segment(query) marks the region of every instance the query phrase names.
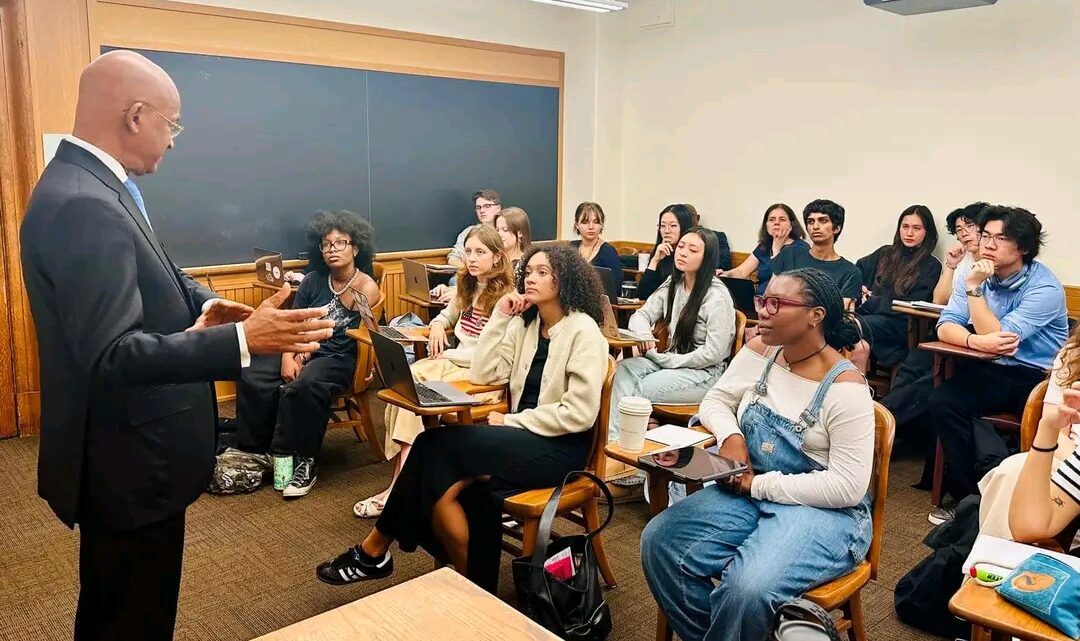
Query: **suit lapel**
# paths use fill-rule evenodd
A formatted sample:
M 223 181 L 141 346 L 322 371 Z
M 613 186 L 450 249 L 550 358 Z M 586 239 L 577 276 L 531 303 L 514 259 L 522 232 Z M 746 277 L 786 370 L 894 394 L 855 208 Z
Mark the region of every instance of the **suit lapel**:
M 176 275 L 176 269 L 128 190 L 115 174 L 98 159 L 85 150 L 64 140 L 58 148 L 57 156 L 87 170 L 118 195 L 118 200 L 141 232 L 171 276 L 171 280 L 191 308 L 191 304 L 184 289 L 182 289 Z

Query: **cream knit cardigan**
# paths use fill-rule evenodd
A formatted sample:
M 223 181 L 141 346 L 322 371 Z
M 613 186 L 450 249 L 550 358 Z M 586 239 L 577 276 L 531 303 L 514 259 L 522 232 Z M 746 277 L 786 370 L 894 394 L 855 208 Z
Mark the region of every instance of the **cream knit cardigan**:
M 505 425 L 525 429 L 544 436 L 557 436 L 588 431 L 595 422 L 601 402 L 601 389 L 607 370 L 607 343 L 596 322 L 589 315 L 579 312 L 571 312 L 549 329 L 549 352 L 544 366 L 537 408 L 517 412 L 518 404 L 539 341 L 539 317 L 527 326 L 521 316 L 509 316 L 496 309 L 482 331 L 473 356 L 469 378 L 476 384 L 491 384 L 509 380 L 510 388 L 511 412 L 505 416 Z

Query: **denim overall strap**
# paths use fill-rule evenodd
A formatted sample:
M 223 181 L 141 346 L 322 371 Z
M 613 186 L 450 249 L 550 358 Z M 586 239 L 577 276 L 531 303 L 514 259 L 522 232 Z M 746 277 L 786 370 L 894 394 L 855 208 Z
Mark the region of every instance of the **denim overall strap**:
M 857 369 L 852 362 L 846 359 L 840 359 L 827 373 L 820 383 L 810 404 L 800 415 L 799 419 L 794 428 L 798 434 L 818 423 L 820 410 L 829 388 L 839 375 L 848 370 Z
M 767 379 L 772 368 L 782 351 L 782 347 L 777 347 L 771 356 L 768 358 L 767 363 L 760 377 L 753 388 L 756 397 L 766 396 L 768 390 Z

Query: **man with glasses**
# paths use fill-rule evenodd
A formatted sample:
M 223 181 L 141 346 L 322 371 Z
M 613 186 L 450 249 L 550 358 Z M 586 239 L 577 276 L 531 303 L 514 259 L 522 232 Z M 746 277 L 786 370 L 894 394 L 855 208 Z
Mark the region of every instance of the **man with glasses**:
M 988 206 L 979 217 L 979 257 L 962 281 L 957 281 L 953 294 L 937 325 L 938 338 L 944 342 L 997 355 L 992 362 L 958 358 L 954 375 L 931 394 L 927 410 L 945 453 L 945 488 L 955 501 L 978 492 L 977 481 L 1009 454 L 1004 443 L 986 422 L 975 420 L 981 416 L 1004 412 L 1021 412 L 1030 390 L 1045 378 L 1067 337 L 1068 325 L 1064 291 L 1059 281 L 1044 264 L 1035 260 L 1044 241 L 1043 227 L 1033 214 L 1021 208 Z M 943 506 L 928 516 L 932 524 L 951 519 L 951 511 Z
M 933 294 L 933 302 L 939 304 L 947 303 L 952 294 L 956 282 L 965 278 L 971 267 L 978 258 L 979 242 L 979 234 L 978 221 L 981 214 L 990 204 L 983 202 L 976 202 L 952 211 L 946 218 L 947 233 L 956 237 L 957 243 L 947 251 L 943 261 L 944 265 Z
M 257 309 L 221 299 L 176 268 L 155 234 L 146 203 L 132 177 L 154 172 L 179 131 L 180 96 L 168 74 L 144 57 L 129 51 L 113 51 L 98 58 L 81 73 L 73 134 L 62 143 L 35 188 L 20 231 L 22 269 L 36 330 L 41 374 L 41 432 L 39 446 L 38 491 L 66 526 L 80 526 L 79 593 L 74 635 L 77 641 L 104 639 L 170 640 L 173 636 L 181 572 L 186 507 L 205 489 L 214 463 L 216 410 L 212 381 L 237 378 L 253 354 L 315 351 L 334 328 L 325 308 L 280 310 L 288 290 L 284 289 Z
M 473 193 L 474 211 L 480 224 L 484 224 L 494 227 L 494 220 L 501 210 L 501 197 L 495 189 L 482 189 Z M 465 250 L 464 245 L 466 236 L 473 225 L 469 225 L 460 232 L 447 258 L 447 263 L 456 267 L 461 267 L 464 263 Z

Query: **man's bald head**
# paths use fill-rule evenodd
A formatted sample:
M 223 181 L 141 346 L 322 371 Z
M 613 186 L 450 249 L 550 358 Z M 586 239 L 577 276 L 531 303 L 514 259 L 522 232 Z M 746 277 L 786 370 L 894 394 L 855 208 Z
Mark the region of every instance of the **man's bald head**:
M 139 175 L 153 172 L 167 149 L 172 147 L 169 121 L 179 122 L 180 98 L 175 84 L 163 69 L 142 55 L 130 51 L 116 50 L 102 55 L 84 69 L 80 78 L 79 97 L 76 113 L 74 135 L 102 149 L 120 161 L 129 172 Z

